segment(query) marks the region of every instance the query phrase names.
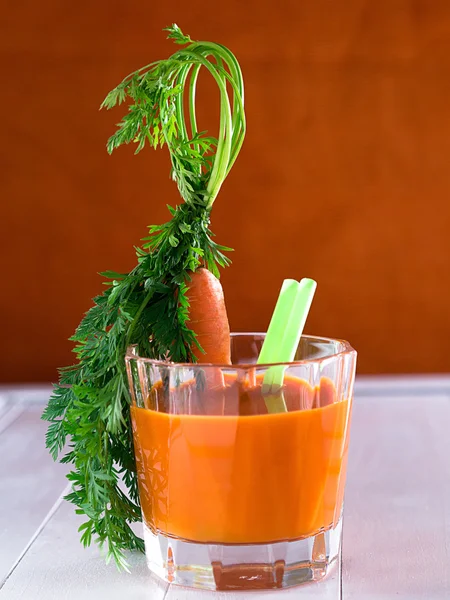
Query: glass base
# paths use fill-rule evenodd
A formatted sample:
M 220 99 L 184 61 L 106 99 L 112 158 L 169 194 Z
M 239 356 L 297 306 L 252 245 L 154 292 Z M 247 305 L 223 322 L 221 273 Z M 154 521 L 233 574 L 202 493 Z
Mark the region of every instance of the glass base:
M 166 536 L 161 533 L 154 534 L 144 523 L 144 534 L 147 563 L 150 570 L 162 579 L 170 583 L 196 588 L 212 590 L 264 590 L 290 587 L 323 579 L 332 571 L 339 555 L 341 545 L 342 517 L 335 528 L 304 539 L 264 544 L 232 545 L 197 543 Z

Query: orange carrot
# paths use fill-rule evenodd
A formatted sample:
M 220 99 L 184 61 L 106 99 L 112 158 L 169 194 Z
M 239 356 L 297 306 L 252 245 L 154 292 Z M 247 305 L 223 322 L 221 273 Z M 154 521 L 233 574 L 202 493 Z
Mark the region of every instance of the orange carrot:
M 200 268 L 190 274 L 191 280 L 187 282 L 188 289 L 187 298 L 190 304 L 190 317 L 188 325 L 197 335 L 197 339 L 205 353 L 195 348 L 193 353 L 199 363 L 231 364 L 230 351 L 230 331 L 222 287 L 219 280 L 206 268 Z

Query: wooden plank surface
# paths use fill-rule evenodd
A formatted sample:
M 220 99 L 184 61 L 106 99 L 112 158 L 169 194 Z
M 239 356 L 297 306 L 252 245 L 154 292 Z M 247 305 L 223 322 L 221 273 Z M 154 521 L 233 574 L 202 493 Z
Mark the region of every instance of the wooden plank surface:
M 64 474 L 67 468 L 53 462 L 45 448 L 44 439 L 46 424 L 40 420 L 42 405 L 38 404 L 24 405 L 16 402 L 12 403 L 8 402 L 8 409 L 0 419 L 0 583 L 2 582 L 43 520 L 65 486 Z
M 0 421 L 1 421 L 7 409 L 7 402 L 6 397 L 2 397 L 0 394 Z
M 450 440 L 450 397 L 447 378 L 403 380 L 402 385 L 397 378 L 389 389 L 387 380 L 380 378 L 372 383 L 360 381 L 354 408 L 345 512 L 342 587 L 338 573 L 326 583 L 279 592 L 257 593 L 253 597 L 338 600 L 342 589 L 344 600 L 447 600 L 450 596 Z M 95 547 L 85 551 L 78 542 L 77 526 L 81 521 L 67 503 L 62 503 L 43 527 L 0 590 L 0 600 L 33 600 L 111 598 L 162 600 L 233 600 L 249 596 L 244 594 L 203 593 L 167 585 L 151 577 L 141 556 L 132 556 L 132 575 L 118 574 L 113 565 L 105 566 Z M 0 435 L 0 508 L 0 569 L 17 561 L 39 524 L 54 502 L 64 484 L 61 468 L 52 464 L 43 447 L 45 424 L 38 420 L 42 406 L 31 402 Z
M 77 529 L 82 522 L 82 518 L 74 514 L 73 507 L 63 501 L 52 518 L 48 522 L 34 542 L 25 556 L 19 563 L 0 591 L 0 599 L 59 600 L 85 599 L 132 600 L 163 600 L 168 585 L 153 578 L 148 570 L 143 556 L 135 554 L 130 556 L 132 574 L 121 573 L 111 564 L 106 566 L 97 549 L 92 547 L 85 550 L 79 543 Z
M 77 528 L 82 521 L 81 517 L 75 515 L 71 506 L 63 502 L 32 545 L 29 550 L 0 591 L 0 598 L 11 600 L 77 600 L 82 599 L 139 600 L 232 600 L 248 598 L 248 594 L 212 593 L 171 586 L 152 576 L 146 567 L 145 558 L 141 555 L 130 555 L 132 574 L 118 573 L 114 565 L 105 566 L 104 561 L 96 548 L 83 549 L 78 540 Z M 297 598 L 304 600 L 338 600 L 340 584 L 338 572 L 324 584 L 293 589 L 286 592 L 270 592 L 270 599 Z M 256 594 L 257 598 L 267 594 Z
M 412 397 L 410 396 L 419 397 L 440 395 L 450 397 L 450 375 L 416 375 L 388 375 L 380 376 L 360 375 L 356 377 L 355 386 L 355 395 L 357 398 L 368 397 L 377 397 L 381 399 L 395 396 Z
M 343 565 L 343 587 L 345 600 L 447 600 L 450 596 L 450 396 L 419 396 L 367 398 L 355 403 L 353 417 L 348 478 L 345 507 Z

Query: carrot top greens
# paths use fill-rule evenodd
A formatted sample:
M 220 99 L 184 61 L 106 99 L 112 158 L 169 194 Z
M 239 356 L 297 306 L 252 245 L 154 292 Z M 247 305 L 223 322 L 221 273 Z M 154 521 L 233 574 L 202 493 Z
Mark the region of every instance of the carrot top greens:
M 135 143 L 137 153 L 145 147 L 168 146 L 173 176 L 184 202 L 175 208 L 169 207 L 171 218 L 166 224 L 149 227 L 149 235 L 136 250 L 137 264 L 128 275 L 107 271 L 101 274 L 108 279 L 106 292 L 93 299 L 94 305 L 86 314 L 71 339 L 75 344 L 76 364 L 60 369 L 60 377 L 42 417 L 50 423 L 46 437 L 46 444 L 53 458 L 72 465 L 68 478 L 73 488 L 66 498 L 76 506 L 76 512 L 88 518 L 80 527 L 82 543 L 87 547 L 93 540 L 106 549 L 107 562 L 112 558 L 120 568 L 127 568 L 124 550 L 143 549 L 143 542 L 128 525 L 141 519 L 129 410 L 130 401 L 124 359 L 128 344 L 137 344 L 141 356 L 169 359 L 178 362 L 195 361 L 192 351 L 197 338 L 188 326 L 189 306 L 186 296 L 188 273 L 203 265 L 218 276 L 218 268 L 230 264 L 223 252 L 231 249 L 214 243 L 209 225 L 212 205 L 240 150 L 245 133 L 245 123 L 242 73 L 234 55 L 224 46 L 209 42 L 193 42 L 174 24 L 166 30 L 173 42 L 184 46 L 168 59 L 152 63 L 131 74 L 106 96 L 102 106 L 108 109 L 128 101 L 128 111 L 106 145 L 110 153 L 122 144 Z M 220 120 L 218 138 L 198 131 L 196 116 L 196 85 L 199 72 L 203 67 L 212 75 L 220 91 Z M 126 494 L 119 485 L 121 479 L 125 483 Z
M 118 125 L 118 131 L 109 139 L 107 147 L 110 153 L 121 144 L 137 143 L 136 154 L 147 144 L 154 147 L 167 145 L 172 163 L 172 175 L 185 202 L 210 209 L 241 148 L 245 133 L 245 117 L 243 107 L 243 82 L 240 67 L 234 55 L 224 46 L 208 42 L 193 42 L 174 25 L 168 29 L 170 38 L 178 44 L 189 44 L 186 48 L 177 52 L 167 60 L 154 63 L 142 68 L 125 78 L 105 99 L 102 106 L 109 109 L 127 99 L 131 100 L 128 113 Z M 220 129 L 218 138 L 205 136 L 205 132 L 198 132 L 195 106 L 196 86 L 199 72 L 202 67 L 206 68 L 217 83 L 220 93 Z M 184 93 L 188 94 L 189 116 L 184 113 Z M 227 85 L 231 87 L 233 98 L 231 103 Z

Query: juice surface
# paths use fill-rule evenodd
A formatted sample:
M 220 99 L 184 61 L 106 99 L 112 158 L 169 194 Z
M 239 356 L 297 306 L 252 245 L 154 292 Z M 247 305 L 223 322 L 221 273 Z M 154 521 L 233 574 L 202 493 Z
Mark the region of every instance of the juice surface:
M 152 530 L 197 542 L 224 543 L 264 543 L 308 537 L 337 523 L 342 509 L 348 447 L 349 401 L 335 402 L 334 387 L 325 379 L 318 390 L 298 379 L 286 377 L 284 388 L 286 404 L 290 412 L 264 415 L 265 406 L 259 379 L 252 389 L 245 389 L 229 376 L 226 388 L 208 395 L 212 410 L 222 407 L 222 415 L 172 414 L 131 406 L 131 412 L 142 509 L 145 521 Z M 239 414 L 223 416 L 224 408 L 237 399 L 240 403 Z M 299 404 L 319 407 L 294 410 Z

